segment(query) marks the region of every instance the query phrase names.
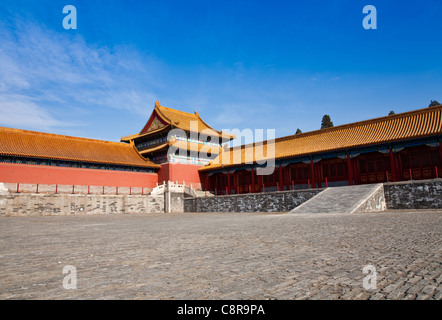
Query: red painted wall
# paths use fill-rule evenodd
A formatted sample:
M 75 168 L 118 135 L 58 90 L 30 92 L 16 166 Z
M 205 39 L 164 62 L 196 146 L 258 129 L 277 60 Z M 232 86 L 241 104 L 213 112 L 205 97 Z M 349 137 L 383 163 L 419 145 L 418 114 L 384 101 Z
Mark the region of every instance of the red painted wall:
M 155 187 L 158 180 L 158 175 L 154 173 L 131 172 L 123 171 L 105 170 L 63 167 L 58 167 L 38 165 L 17 164 L 5 163 L 0 163 L 0 182 L 11 183 L 26 183 L 80 185 L 104 186 L 139 187 L 146 187 L 151 188 Z
M 171 180 L 169 178 L 169 165 L 171 164 L 166 163 L 164 164 L 162 164 L 160 169 L 158 172 L 158 184 L 162 184 L 165 181 Z
M 202 166 L 200 165 L 185 164 L 175 163 L 166 163 L 162 165 L 161 164 L 161 168 L 158 173 L 158 182 L 160 185 L 164 181 L 170 181 L 182 183 L 184 181 L 186 185 L 193 184 L 194 188 L 195 187 L 201 188 L 201 184 L 200 175 L 198 171 Z

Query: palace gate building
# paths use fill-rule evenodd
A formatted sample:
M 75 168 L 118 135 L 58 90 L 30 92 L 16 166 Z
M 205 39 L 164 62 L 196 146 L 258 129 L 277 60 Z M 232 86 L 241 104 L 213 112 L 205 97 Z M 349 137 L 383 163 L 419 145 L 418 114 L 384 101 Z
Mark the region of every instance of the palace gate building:
M 98 186 L 153 187 L 166 181 L 178 182 L 218 194 L 231 194 L 372 183 L 440 178 L 442 174 L 442 105 L 412 111 L 284 137 L 260 143 L 228 148 L 221 145 L 234 139 L 234 135 L 216 130 L 203 121 L 197 111 L 193 114 L 165 107 L 157 102 L 146 124 L 139 133 L 121 138 L 120 143 L 9 128 L 0 128 L 0 182 L 14 183 L 94 185 Z M 257 170 L 271 162 L 264 164 L 269 150 L 274 150 L 274 167 L 269 175 L 259 175 Z
M 154 109 L 146 124 L 140 132 L 140 133 L 121 138 L 121 142 L 128 142 L 134 145 L 141 155 L 151 160 L 160 166 L 158 173 L 158 179 L 159 183 L 166 181 L 185 183 L 201 189 L 202 187 L 199 169 L 218 156 L 223 142 L 227 142 L 235 138 L 234 135 L 221 132 L 214 129 L 208 125 L 202 120 L 197 111 L 193 114 L 161 106 L 159 101 L 156 101 Z

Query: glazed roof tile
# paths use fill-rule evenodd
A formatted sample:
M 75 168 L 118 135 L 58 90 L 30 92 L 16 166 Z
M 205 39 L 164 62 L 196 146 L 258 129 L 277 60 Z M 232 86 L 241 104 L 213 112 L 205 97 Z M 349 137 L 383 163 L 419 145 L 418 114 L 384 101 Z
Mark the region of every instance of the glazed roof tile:
M 141 156 L 132 144 L 83 138 L 17 129 L 0 127 L 0 154 L 5 155 L 61 160 L 109 164 L 131 166 L 159 168 L 159 166 Z
M 267 158 L 267 148 L 274 148 L 275 159 L 281 159 L 349 149 L 354 148 L 426 137 L 442 135 L 442 105 L 427 108 L 354 123 L 288 136 L 276 139 L 274 144 L 260 143 L 253 145 L 245 145 L 223 150 L 217 158 L 199 170 L 213 170 L 221 167 L 241 165 L 252 162 L 263 161 Z M 256 154 L 255 150 L 258 145 L 263 145 L 262 151 Z
M 168 125 L 181 129 L 188 132 L 196 132 L 200 133 L 204 131 L 205 134 L 224 138 L 230 140 L 235 138 L 235 135 L 215 130 L 202 120 L 197 111 L 194 114 L 170 108 L 159 105 L 161 104 L 157 101 L 151 117 L 149 119 L 155 114 L 159 116 L 163 122 L 168 124 L 161 128 L 149 131 L 147 125 L 150 122 L 148 121 L 140 133 L 121 138 L 121 141 L 128 141 L 153 134 L 168 128 L 170 128 Z

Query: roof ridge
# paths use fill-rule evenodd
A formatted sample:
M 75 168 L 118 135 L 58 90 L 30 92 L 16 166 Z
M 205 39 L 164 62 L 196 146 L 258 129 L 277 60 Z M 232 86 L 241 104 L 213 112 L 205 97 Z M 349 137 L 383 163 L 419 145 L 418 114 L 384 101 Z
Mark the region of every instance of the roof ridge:
M 382 143 L 382 144 L 391 143 L 405 139 L 411 139 L 431 137 L 441 137 L 442 131 L 442 126 L 441 122 L 442 114 L 442 105 L 424 108 L 409 111 L 389 116 L 385 116 L 338 126 L 275 139 L 275 152 L 279 150 L 275 155 L 275 159 L 281 159 L 308 154 L 312 155 L 317 153 L 334 151 L 360 147 Z M 258 145 L 266 145 L 271 141 L 266 140 L 255 142 L 245 145 L 236 146 L 222 151 L 231 154 L 237 151 L 241 151 L 241 157 L 244 158 L 246 153 Z M 220 166 L 212 163 L 217 161 L 213 160 L 201 170 L 209 170 Z
M 209 128 L 213 130 L 219 134 L 222 134 L 222 131 L 219 131 L 215 129 L 211 126 L 206 123 L 200 116 L 198 112 L 197 114 L 195 114 L 197 118 Z
M 145 164 L 150 164 L 148 163 L 152 161 L 147 157 L 143 157 L 136 147 L 134 143 L 130 143 L 129 145 L 133 147 L 133 148 L 136 152 L 139 157 L 144 161 L 147 163 Z
M 437 106 L 429 107 L 408 111 L 392 115 L 389 115 L 350 123 L 344 124 L 337 126 L 309 131 L 304 133 L 294 134 L 287 136 L 276 138 L 274 139 L 275 143 L 277 142 L 289 140 L 295 138 L 299 138 L 314 135 L 331 131 L 336 131 L 341 129 L 345 129 L 351 127 L 356 127 L 360 125 L 365 125 L 367 124 L 380 122 L 384 120 L 389 120 L 394 119 L 401 118 L 415 114 L 428 113 L 435 112 L 436 109 L 442 109 L 442 104 Z M 255 142 L 243 145 L 230 148 L 227 150 L 238 150 L 234 148 L 243 147 L 252 147 L 256 144 L 261 143 L 267 143 L 268 139 L 263 141 Z
M 158 105 L 159 108 L 162 108 L 170 110 L 174 112 L 184 113 L 195 117 L 196 116 L 198 116 L 194 113 L 191 113 L 184 111 L 168 107 L 162 106 L 163 105 Z
M 319 129 L 303 133 L 286 136 L 274 139 L 276 141 L 283 141 L 296 136 L 296 137 L 313 135 L 321 132 L 334 131 L 341 129 L 344 129 L 348 127 L 356 127 L 362 125 L 373 123 L 380 122 L 384 120 L 389 120 L 399 118 L 401 118 L 415 114 L 427 113 L 434 112 L 434 110 L 439 108 L 442 109 L 442 104 L 434 107 L 429 108 L 429 107 L 404 112 L 392 115 L 390 115 L 358 121 L 331 127 L 327 128 Z
M 172 123 L 172 120 L 164 114 L 162 110 L 160 108 L 163 106 L 157 105 L 156 104 L 153 111 L 156 111 L 156 112 L 165 122 Z M 152 112 L 151 116 L 153 116 L 153 112 Z M 150 119 L 149 117 L 148 121 L 148 123 Z
M 5 127 L 0 127 L 0 139 L 6 138 L 0 146 L 0 153 L 4 154 L 37 158 L 54 159 L 85 162 L 144 167 L 157 167 L 157 165 L 140 155 L 133 144 L 71 136 L 28 130 Z M 137 156 L 133 154 L 133 150 L 137 151 Z
M 198 111 L 195 111 L 195 113 L 191 113 L 176 109 L 174 109 L 169 107 L 161 106 L 160 104 L 160 107 L 170 110 L 171 110 L 174 112 L 184 113 L 185 114 L 190 115 L 193 117 L 194 117 L 199 120 L 210 129 L 211 129 L 220 134 L 225 132 L 216 129 L 211 126 L 206 122 L 202 119 Z
M 172 125 L 169 123 L 163 127 L 150 131 L 145 132 L 141 134 L 141 133 L 134 134 L 127 136 L 121 138 L 121 141 L 126 141 L 145 136 L 158 133 L 159 132 L 163 131 Z
M 81 137 L 65 135 L 60 134 L 50 133 L 38 131 L 29 130 L 21 129 L 6 127 L 0 127 L 0 130 L 14 131 L 17 132 L 33 134 L 38 135 L 54 136 L 57 137 L 62 138 L 62 137 L 71 139 L 82 140 L 91 141 L 99 143 L 107 143 L 121 145 L 129 145 L 126 143 L 112 141 L 96 139 Z

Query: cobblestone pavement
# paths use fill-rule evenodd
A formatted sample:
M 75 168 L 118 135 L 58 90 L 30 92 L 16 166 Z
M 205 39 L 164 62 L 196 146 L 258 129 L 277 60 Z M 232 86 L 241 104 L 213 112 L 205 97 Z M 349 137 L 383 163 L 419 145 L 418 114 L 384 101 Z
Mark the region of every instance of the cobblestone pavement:
M 292 215 L 284 214 L 204 213 L 92 216 L 32 217 L 0 217 L 0 299 L 318 299 L 442 299 L 442 258 L 442 211 L 411 212 L 411 211 L 355 214 Z M 77 289 L 63 289 L 63 278 L 73 274 L 62 274 L 65 265 L 75 266 L 77 274 Z M 377 273 L 376 289 L 365 290 L 362 281 L 373 273 L 363 274 L 365 265 L 374 265 Z

